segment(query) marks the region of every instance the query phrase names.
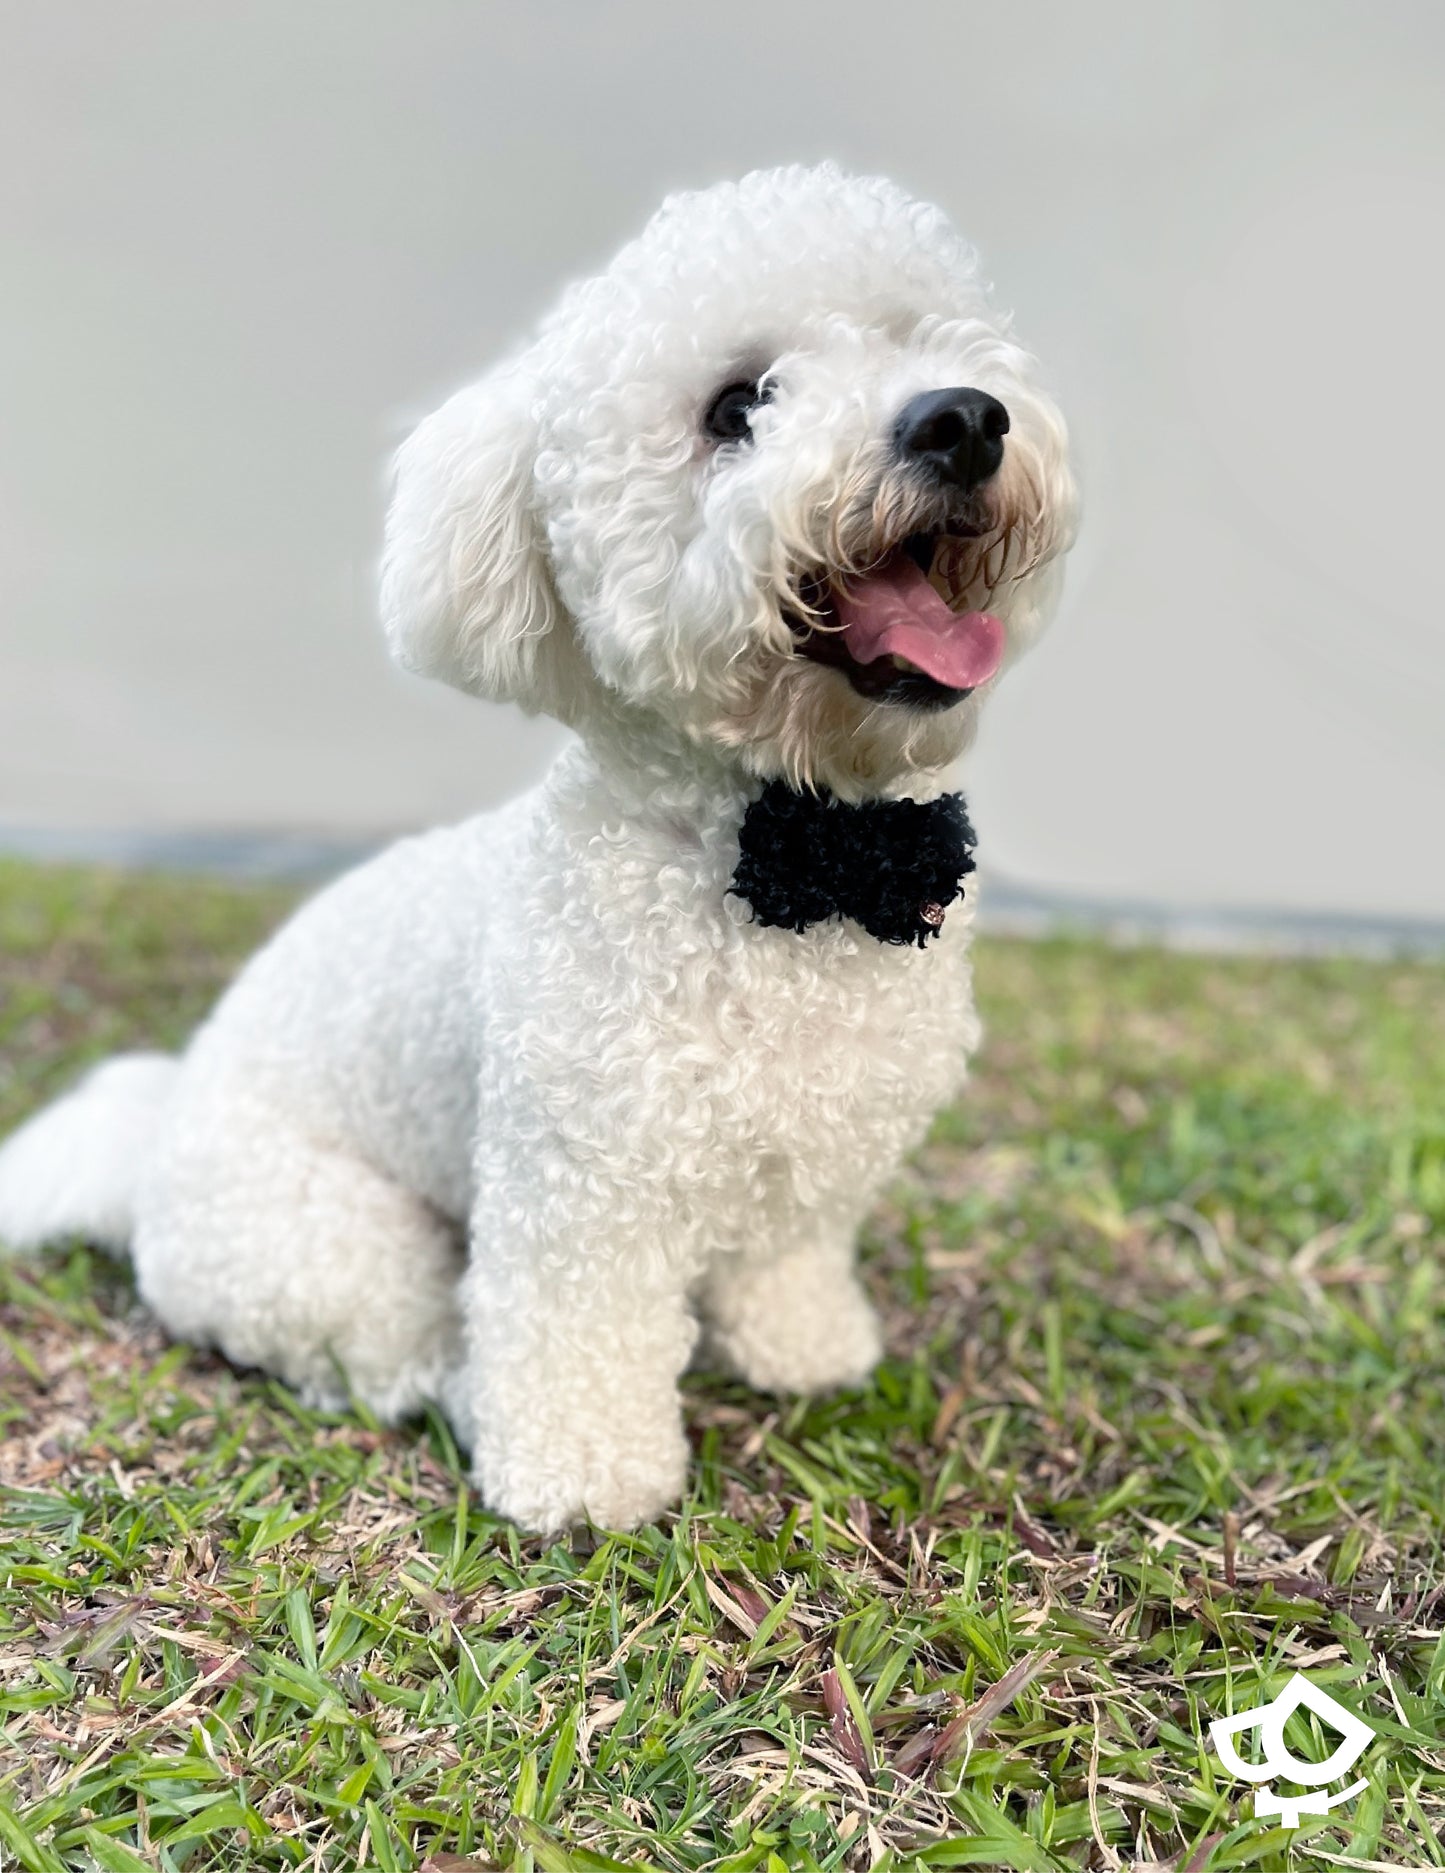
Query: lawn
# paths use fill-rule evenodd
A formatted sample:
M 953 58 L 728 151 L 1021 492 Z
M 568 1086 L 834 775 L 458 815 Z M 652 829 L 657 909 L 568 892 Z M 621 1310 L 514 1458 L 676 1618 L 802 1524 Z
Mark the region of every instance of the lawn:
M 634 1534 L 531 1541 L 480 1511 L 440 1422 L 397 1430 L 303 1410 L 281 1387 L 160 1339 L 119 1268 L 81 1248 L 0 1266 L 0 1865 L 33 1868 L 568 1868 L 1167 1867 L 1445 1866 L 1445 1267 L 1445 966 L 1203 958 L 1075 941 L 993 942 L 981 945 L 978 982 L 990 1032 L 973 1087 L 872 1219 L 865 1257 L 889 1326 L 889 1358 L 866 1393 L 785 1406 L 706 1376 L 687 1381 L 695 1491 L 677 1517 Z M 87 1060 L 124 1044 L 177 1042 L 286 902 L 282 893 L 0 865 L 0 1126 L 11 1122 Z M 1298 1667 L 1372 1725 L 1362 1797 L 1290 1834 L 1252 1819 L 1250 1794 L 1210 1757 L 1208 1719 L 1267 1700 Z

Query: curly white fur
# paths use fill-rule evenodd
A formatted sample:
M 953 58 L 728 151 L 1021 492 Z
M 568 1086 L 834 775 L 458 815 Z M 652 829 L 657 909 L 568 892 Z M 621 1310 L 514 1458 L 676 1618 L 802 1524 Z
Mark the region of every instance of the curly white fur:
M 849 923 L 795 933 L 758 926 L 729 890 L 742 814 L 763 776 L 829 787 L 845 798 L 935 793 L 971 736 L 982 693 L 932 713 L 858 696 L 841 673 L 800 655 L 786 615 L 809 571 L 866 568 L 923 499 L 889 449 L 895 412 L 916 393 L 961 383 L 990 391 L 1013 417 L 985 538 L 955 593 L 1003 618 L 1014 656 L 1046 621 L 1074 514 L 1062 423 L 979 282 L 974 257 L 937 210 L 827 167 L 756 173 L 737 184 L 673 198 L 603 275 L 571 289 L 528 349 L 425 421 L 400 454 L 382 572 L 383 621 L 401 662 L 482 695 L 552 712 L 580 732 L 541 786 L 501 812 L 400 844 L 312 900 L 247 967 L 177 1065 L 112 1066 L 21 1131 L 0 1154 L 0 1232 L 16 1247 L 75 1231 L 132 1244 L 142 1294 L 172 1332 L 280 1374 L 316 1401 L 356 1395 L 387 1419 L 436 1400 L 469 1446 L 488 1505 L 530 1527 L 635 1524 L 677 1498 L 687 1459 L 676 1386 L 702 1322 L 713 1350 L 759 1387 L 807 1390 L 862 1380 L 879 1354 L 879 1330 L 853 1269 L 855 1231 L 883 1184 L 960 1082 L 976 1037 L 964 906 L 927 950 L 883 947 Z M 756 409 L 750 446 L 710 447 L 699 419 L 719 383 L 765 374 L 774 394 Z

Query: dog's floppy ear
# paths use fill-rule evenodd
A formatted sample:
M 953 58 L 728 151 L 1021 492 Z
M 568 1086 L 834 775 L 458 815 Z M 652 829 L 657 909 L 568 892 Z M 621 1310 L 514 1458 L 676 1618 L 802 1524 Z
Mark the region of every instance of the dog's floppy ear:
M 528 373 L 510 365 L 457 394 L 417 428 L 396 456 L 381 573 L 381 613 L 392 654 L 404 667 L 491 699 L 516 701 L 531 709 L 554 707 L 556 644 L 561 611 L 550 576 L 533 488 L 537 438 Z

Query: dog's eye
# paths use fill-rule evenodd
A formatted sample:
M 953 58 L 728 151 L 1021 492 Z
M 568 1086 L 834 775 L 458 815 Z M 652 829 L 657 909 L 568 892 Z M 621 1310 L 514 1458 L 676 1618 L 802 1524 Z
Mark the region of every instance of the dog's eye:
M 708 407 L 703 420 L 703 432 L 714 441 L 725 442 L 749 440 L 751 436 L 751 415 L 755 408 L 769 400 L 772 394 L 772 384 L 765 379 L 732 382 L 719 390 Z

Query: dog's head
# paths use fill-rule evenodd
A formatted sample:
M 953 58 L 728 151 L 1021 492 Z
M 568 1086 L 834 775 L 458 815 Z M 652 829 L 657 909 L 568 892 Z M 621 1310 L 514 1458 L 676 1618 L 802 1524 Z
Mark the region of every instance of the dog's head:
M 735 184 L 673 197 L 603 275 L 571 288 L 529 349 L 426 420 L 400 452 L 383 568 L 383 613 L 394 652 L 405 665 L 488 697 L 511 699 L 601 734 L 652 715 L 697 742 L 728 750 L 753 773 L 860 799 L 952 761 L 969 741 L 981 695 L 1046 622 L 1075 514 L 1063 423 L 980 285 L 973 255 L 940 213 L 880 180 L 849 179 L 829 165 L 756 173 Z

